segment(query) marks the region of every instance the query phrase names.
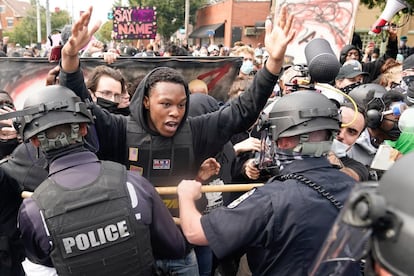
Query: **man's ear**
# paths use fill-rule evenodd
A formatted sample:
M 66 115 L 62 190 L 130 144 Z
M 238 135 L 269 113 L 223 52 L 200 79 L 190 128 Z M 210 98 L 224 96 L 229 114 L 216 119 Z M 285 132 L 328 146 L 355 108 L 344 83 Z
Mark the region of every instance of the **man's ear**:
M 148 96 L 144 96 L 143 103 L 145 109 L 149 110 L 149 104 L 150 106 L 149 101 L 149 97 Z
M 79 132 L 81 135 L 83 137 L 87 135 L 87 123 L 80 123 L 79 128 Z
M 34 147 L 39 148 L 40 144 L 40 142 L 37 136 L 33 136 L 35 137 L 30 138 L 30 141 Z

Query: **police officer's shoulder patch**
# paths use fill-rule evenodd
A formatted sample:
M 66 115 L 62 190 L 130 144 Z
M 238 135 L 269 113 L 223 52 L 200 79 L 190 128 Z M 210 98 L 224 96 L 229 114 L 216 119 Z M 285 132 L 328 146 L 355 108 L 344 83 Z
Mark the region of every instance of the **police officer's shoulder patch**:
M 227 207 L 232 209 L 233 208 L 237 207 L 238 205 L 252 195 L 256 190 L 256 188 L 254 188 L 249 191 L 245 193 L 235 200 L 228 205 Z

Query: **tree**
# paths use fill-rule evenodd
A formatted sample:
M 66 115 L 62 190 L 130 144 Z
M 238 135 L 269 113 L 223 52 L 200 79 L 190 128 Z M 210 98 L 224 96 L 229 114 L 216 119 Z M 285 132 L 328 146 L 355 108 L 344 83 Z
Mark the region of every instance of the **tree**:
M 106 43 L 110 42 L 112 39 L 111 37 L 113 29 L 113 23 L 112 21 L 108 21 L 104 23 L 96 34 L 96 38 L 100 41 Z
M 37 25 L 36 6 L 34 5 L 27 13 L 27 14 L 12 31 L 4 34 L 10 37 L 10 42 L 15 43 L 19 43 L 22 45 L 30 45 L 37 42 Z M 70 23 L 70 17 L 68 12 L 64 10 L 59 11 L 51 13 L 51 26 L 52 30 L 61 30 L 63 26 Z M 40 15 L 41 19 L 41 38 L 42 42 L 45 42 L 49 34 L 46 34 L 46 19 L 45 8 L 41 7 Z
M 367 8 L 379 7 L 382 9 L 385 7 L 387 0 L 361 0 L 360 3 L 364 4 L 369 7 Z M 414 8 L 414 0 L 403 0 L 407 3 L 413 8 Z M 413 13 L 412 10 L 410 12 L 409 9 L 405 9 L 404 8 L 403 13 L 409 13 L 407 12 Z

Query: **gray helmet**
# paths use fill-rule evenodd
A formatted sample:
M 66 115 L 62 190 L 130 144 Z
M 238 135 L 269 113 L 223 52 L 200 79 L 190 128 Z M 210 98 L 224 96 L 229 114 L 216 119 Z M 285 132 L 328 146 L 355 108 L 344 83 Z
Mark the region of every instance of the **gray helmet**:
M 348 95 L 360 106 L 363 107 L 365 106 L 365 102 L 364 102 L 367 96 L 370 91 L 375 91 L 374 98 L 381 98 L 387 91 L 384 87 L 378 84 L 370 83 L 366 83 L 368 84 L 362 84 L 350 91 Z
M 319 130 L 325 130 L 338 131 L 340 126 L 340 118 L 337 106 L 325 96 L 317 92 L 304 90 L 295 92 L 284 96 L 278 100 L 277 100 L 269 114 L 268 121 L 273 140 L 277 141 L 279 137 L 288 137 L 308 133 Z
M 23 116 L 18 118 L 17 123 L 20 133 L 24 140 L 26 141 L 32 137 L 52 127 L 64 124 L 89 122 L 93 122 L 93 118 L 91 112 L 87 109 L 87 105 L 68 88 L 58 85 L 44 87 L 26 99 L 24 103 L 22 112 Z

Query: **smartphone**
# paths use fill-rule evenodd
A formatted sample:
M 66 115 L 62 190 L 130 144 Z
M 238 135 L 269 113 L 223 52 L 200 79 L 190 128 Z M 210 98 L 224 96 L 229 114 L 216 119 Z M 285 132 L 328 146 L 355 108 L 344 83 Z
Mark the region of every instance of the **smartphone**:
M 49 62 L 58 62 L 60 61 L 61 55 L 62 45 L 58 45 L 53 47 L 52 48 L 49 55 Z

